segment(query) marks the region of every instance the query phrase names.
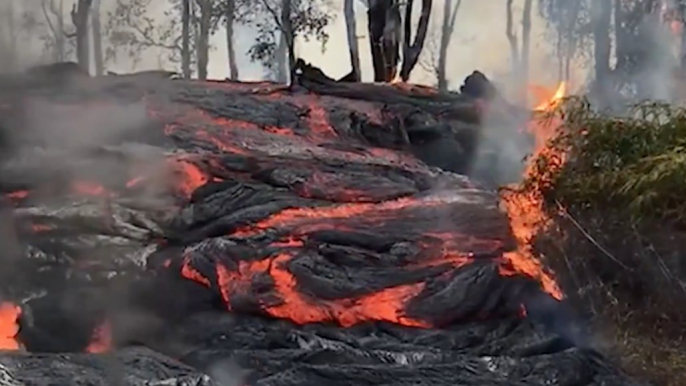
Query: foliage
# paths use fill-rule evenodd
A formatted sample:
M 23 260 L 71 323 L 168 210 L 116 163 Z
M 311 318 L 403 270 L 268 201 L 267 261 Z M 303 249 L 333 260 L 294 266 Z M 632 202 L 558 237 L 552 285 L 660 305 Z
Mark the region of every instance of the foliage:
M 547 199 L 557 201 L 566 206 L 600 206 L 625 211 L 632 220 L 638 221 L 646 217 L 683 224 L 686 219 L 686 186 L 683 182 L 686 178 L 686 110 L 656 103 L 636 105 L 623 117 L 609 118 L 605 115 L 593 110 L 585 100 L 573 99 L 567 101 L 554 113 L 563 119 L 560 135 L 550 143 L 554 153 L 567 153 L 568 160 L 560 170 L 552 174 L 546 171 L 553 160 L 548 152 L 536 160 L 538 171 L 525 182 L 530 185 L 543 186 L 542 192 Z
M 269 68 L 274 66 L 276 62 L 275 58 L 282 30 L 280 21 L 281 7 L 281 0 L 245 0 L 243 5 L 252 8 L 252 14 L 248 14 L 240 21 L 255 28 L 257 35 L 255 43 L 248 51 L 251 60 L 261 62 L 264 66 Z M 324 51 L 329 38 L 327 27 L 334 19 L 327 2 L 320 0 L 293 0 L 291 18 L 294 38 L 300 37 L 307 41 L 313 39 L 320 42 Z
M 686 337 L 683 328 L 686 318 L 686 310 L 673 305 L 686 302 L 686 274 L 683 250 L 686 246 L 686 203 L 683 199 L 686 190 L 686 110 L 661 104 L 649 103 L 634 106 L 619 117 L 593 110 L 585 99 L 574 98 L 566 101 L 546 118 L 562 125 L 544 153 L 534 160 L 534 172 L 525 180 L 523 188 L 541 192 L 552 225 L 536 236 L 535 248 L 556 273 L 557 281 L 576 305 L 593 317 L 594 324 L 602 328 L 604 337 L 610 339 L 617 355 L 631 373 L 662 385 L 683 385 L 686 358 L 680 346 Z M 559 168 L 551 167 L 559 154 L 565 154 L 566 162 Z
M 553 46 L 559 59 L 560 58 L 579 59 L 585 64 L 592 60 L 593 35 L 593 23 L 591 19 L 591 2 L 595 0 L 539 0 L 539 13 L 547 23 L 547 34 L 552 39 L 548 40 L 556 42 Z
M 115 57 L 119 53 L 123 52 L 135 63 L 140 61 L 142 53 L 150 49 L 159 49 L 164 52 L 168 61 L 172 63 L 180 63 L 182 47 L 181 20 L 180 13 L 177 8 L 181 5 L 176 1 L 170 1 L 174 6 L 164 12 L 162 21 L 151 16 L 150 11 L 151 4 L 156 0 L 116 0 L 116 5 L 113 11 L 108 12 L 107 22 L 105 29 L 111 44 L 106 53 L 107 57 Z M 194 52 L 194 39 L 191 39 L 191 52 Z

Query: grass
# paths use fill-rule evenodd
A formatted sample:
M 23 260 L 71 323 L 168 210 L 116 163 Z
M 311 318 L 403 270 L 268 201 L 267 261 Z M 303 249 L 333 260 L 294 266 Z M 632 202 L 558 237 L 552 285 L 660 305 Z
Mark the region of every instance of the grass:
M 594 111 L 584 99 L 569 99 L 553 112 L 562 122 L 557 135 L 549 144 L 549 150 L 534 160 L 536 171 L 523 182 L 523 189 L 534 190 L 544 198 L 545 208 L 555 224 L 537 236 L 535 247 L 556 273 L 561 285 L 572 301 L 592 316 L 611 352 L 616 352 L 628 371 L 660 385 L 686 385 L 686 379 L 686 306 L 686 251 L 686 217 L 686 110 L 658 104 L 643 104 L 632 108 L 622 117 L 614 117 Z M 559 154 L 566 154 L 566 161 L 560 168 L 552 168 Z

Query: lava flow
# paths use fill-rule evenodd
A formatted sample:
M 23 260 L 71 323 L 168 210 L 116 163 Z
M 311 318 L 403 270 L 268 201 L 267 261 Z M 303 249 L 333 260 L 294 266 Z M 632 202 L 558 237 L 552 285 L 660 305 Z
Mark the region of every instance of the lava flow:
M 21 313 L 20 307 L 8 302 L 0 303 L 0 350 L 17 350 L 20 346 L 16 338 L 19 331 L 18 319 Z

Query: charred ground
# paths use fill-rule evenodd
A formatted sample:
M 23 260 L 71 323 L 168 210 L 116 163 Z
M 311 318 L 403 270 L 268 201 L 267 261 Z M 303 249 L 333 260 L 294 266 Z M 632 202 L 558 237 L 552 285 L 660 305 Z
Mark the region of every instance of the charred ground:
M 624 385 L 632 383 L 598 354 L 581 343 L 569 322 L 561 321 L 559 295 L 546 272 L 521 259 L 506 216 L 500 211 L 497 194 L 479 187 L 459 173 L 468 174 L 478 141 L 483 109 L 496 106 L 482 96 L 468 93 L 439 96 L 429 89 L 412 86 L 342 84 L 303 74 L 292 88 L 266 83 L 194 82 L 171 80 L 162 72 L 92 79 L 73 72 L 68 80 L 51 72 L 3 81 L 1 124 L 4 133 L 1 188 L 4 195 L 2 277 L 4 344 L 19 343 L 31 354 L 10 353 L 0 357 L 0 363 L 15 382 L 26 381 L 29 367 L 48 384 L 69 383 L 77 370 L 85 381 L 97 384 L 117 378 L 130 385 L 138 379 L 191 379 L 199 384 L 234 381 L 258 385 L 406 383 L 492 385 Z M 15 340 L 12 315 L 13 309 L 21 327 Z M 514 111 L 502 106 L 504 120 Z

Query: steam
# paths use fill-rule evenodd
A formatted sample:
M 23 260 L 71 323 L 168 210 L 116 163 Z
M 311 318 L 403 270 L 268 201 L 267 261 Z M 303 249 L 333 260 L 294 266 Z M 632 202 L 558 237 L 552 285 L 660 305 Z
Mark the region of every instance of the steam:
M 211 365 L 205 371 L 216 384 L 220 386 L 239 386 L 247 384 L 246 381 L 249 373 L 247 370 L 243 369 L 234 361 L 230 359 L 226 359 L 224 360 L 220 360 L 215 362 Z

